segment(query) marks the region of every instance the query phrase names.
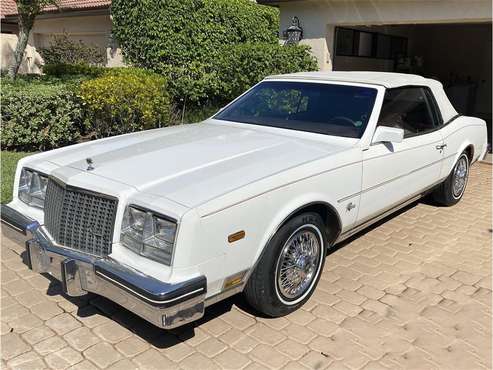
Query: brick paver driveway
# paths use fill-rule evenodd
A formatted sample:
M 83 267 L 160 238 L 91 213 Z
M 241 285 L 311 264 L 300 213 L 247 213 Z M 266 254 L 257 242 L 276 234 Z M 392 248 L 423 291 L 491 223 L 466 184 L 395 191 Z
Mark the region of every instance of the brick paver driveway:
M 168 332 L 160 330 L 104 299 L 94 296 L 77 300 L 61 295 L 59 285 L 46 277 L 30 272 L 22 262 L 22 244 L 6 226 L 2 235 L 1 318 L 2 367 L 17 368 L 138 368 L 148 369 L 189 368 L 286 368 L 389 369 L 468 369 L 491 368 L 491 165 L 477 164 L 472 169 L 468 189 L 462 202 L 451 208 L 438 208 L 420 202 L 350 241 L 329 256 L 319 286 L 310 301 L 298 312 L 280 319 L 268 319 L 255 316 L 239 296 L 209 308 L 205 318 L 195 325 Z

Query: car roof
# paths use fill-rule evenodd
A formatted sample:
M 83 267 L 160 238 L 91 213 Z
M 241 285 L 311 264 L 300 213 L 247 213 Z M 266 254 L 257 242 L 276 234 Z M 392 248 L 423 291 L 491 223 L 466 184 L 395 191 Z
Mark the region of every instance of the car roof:
M 440 84 L 438 81 L 425 78 L 419 75 L 385 72 L 361 71 L 350 71 L 346 72 L 338 71 L 323 71 L 319 72 L 303 72 L 279 75 L 268 76 L 266 79 L 289 79 L 312 80 L 316 80 L 344 82 L 359 83 L 377 85 L 383 86 L 387 88 L 394 88 L 409 85 L 422 85 L 427 86 Z
M 351 71 L 347 72 L 337 71 L 326 71 L 324 72 L 302 72 L 289 74 L 277 75 L 266 77 L 266 80 L 272 79 L 279 80 L 312 80 L 357 83 L 382 86 L 386 88 L 395 88 L 405 86 L 425 86 L 430 88 L 440 109 L 444 121 L 446 122 L 459 115 L 448 98 L 441 83 L 437 80 L 425 78 L 419 75 L 385 72 L 361 71 Z

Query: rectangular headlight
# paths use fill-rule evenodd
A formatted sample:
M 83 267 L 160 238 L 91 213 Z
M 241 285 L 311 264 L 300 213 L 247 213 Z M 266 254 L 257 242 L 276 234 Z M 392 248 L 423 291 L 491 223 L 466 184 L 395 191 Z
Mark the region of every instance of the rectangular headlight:
M 30 206 L 31 206 L 43 209 L 48 181 L 48 177 L 40 173 L 30 169 L 23 168 L 21 172 L 19 184 L 18 195 L 19 199 Z
M 165 264 L 170 265 L 175 241 L 177 225 L 175 221 L 156 214 L 148 210 L 133 206 L 128 206 L 125 211 L 122 227 L 121 238 L 121 243 L 126 247 L 141 255 Z

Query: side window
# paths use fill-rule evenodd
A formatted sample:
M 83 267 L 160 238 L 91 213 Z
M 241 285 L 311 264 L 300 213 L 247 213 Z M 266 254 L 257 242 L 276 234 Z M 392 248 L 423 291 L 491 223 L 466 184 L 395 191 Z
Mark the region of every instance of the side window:
M 426 88 L 420 87 L 404 87 L 402 88 L 388 89 L 385 94 L 384 100 L 379 119 L 378 125 L 405 129 L 405 137 L 414 136 L 428 132 L 436 128 L 440 123 L 438 113 L 430 92 Z

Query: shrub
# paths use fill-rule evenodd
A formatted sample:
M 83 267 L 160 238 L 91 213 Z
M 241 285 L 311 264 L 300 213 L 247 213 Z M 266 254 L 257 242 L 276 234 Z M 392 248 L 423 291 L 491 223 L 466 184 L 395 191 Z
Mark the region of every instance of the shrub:
M 50 43 L 49 47 L 40 49 L 39 51 L 46 64 L 55 64 L 59 63 L 72 64 L 82 64 L 99 65 L 105 63 L 105 55 L 102 49 L 95 45 L 88 45 L 81 41 L 76 41 L 70 38 L 66 33 L 62 35 L 53 36 L 53 39 Z
M 80 133 L 84 131 L 84 123 L 82 107 L 77 98 L 68 85 L 58 81 L 47 82 L 32 80 L 28 83 L 19 81 L 14 84 L 4 83 L 1 93 L 2 103 L 1 117 L 2 123 L 1 144 L 4 149 L 33 151 L 50 149 L 74 143 L 79 139 Z
M 76 64 L 58 63 L 53 64 L 47 64 L 43 67 L 43 71 L 46 75 L 51 76 L 59 77 L 74 76 L 80 76 L 83 78 L 98 77 L 105 73 L 106 68 L 102 67 L 85 64 Z
M 271 61 L 278 60 L 271 55 L 279 52 L 289 56 L 289 71 L 304 69 L 306 65 L 312 66 L 311 62 L 307 62 L 307 49 L 295 46 L 287 52 L 282 51 L 278 41 L 278 10 L 272 7 L 261 6 L 249 0 L 180 0 L 150 1 L 114 0 L 112 3 L 113 31 L 120 44 L 126 60 L 134 65 L 150 69 L 161 74 L 168 76 L 169 90 L 176 100 L 185 99 L 196 103 L 204 100 L 215 101 L 223 101 L 231 97 L 231 91 L 238 91 L 236 86 L 225 86 L 231 81 L 219 71 L 216 65 L 219 60 L 222 66 L 220 70 L 233 70 L 238 59 L 229 52 L 236 45 L 261 43 L 260 47 L 246 46 L 242 50 L 244 56 L 249 59 L 248 51 L 256 51 L 256 59 L 268 54 Z M 268 63 L 255 59 L 261 68 L 255 73 L 258 79 L 279 70 L 279 65 L 275 69 Z M 253 72 L 246 72 L 250 75 L 248 82 L 253 81 Z M 232 65 L 225 67 L 229 57 Z M 225 96 L 224 91 L 230 92 Z
M 166 89 L 166 78 L 137 68 L 122 68 L 120 69 L 109 69 L 103 76 L 82 82 L 79 91 L 80 96 L 86 107 L 92 128 L 96 137 L 103 137 L 151 128 L 162 127 L 170 124 L 172 110 L 169 96 Z
M 218 59 L 215 67 L 217 75 L 222 76 L 222 82 L 220 86 L 221 96 L 229 100 L 239 95 L 268 75 L 289 73 L 301 71 L 317 70 L 317 63 L 315 58 L 308 53 L 308 47 L 304 46 L 282 46 L 278 44 L 273 45 L 264 43 L 246 43 L 225 47 L 222 57 Z

